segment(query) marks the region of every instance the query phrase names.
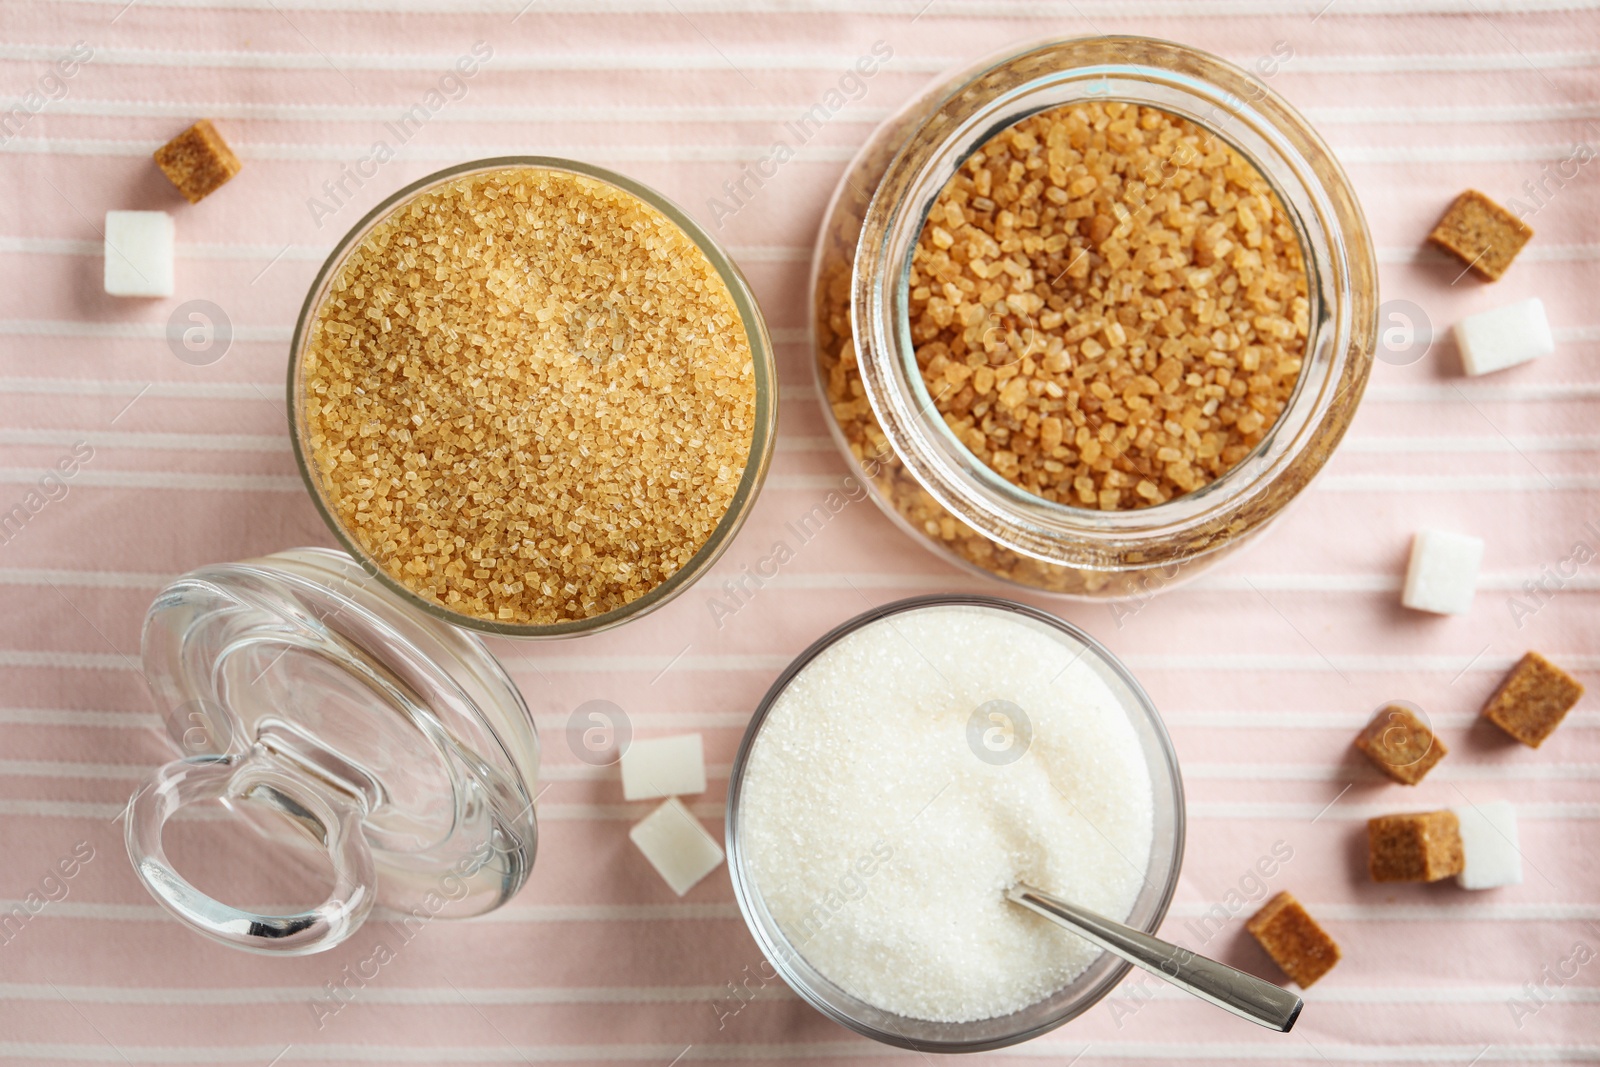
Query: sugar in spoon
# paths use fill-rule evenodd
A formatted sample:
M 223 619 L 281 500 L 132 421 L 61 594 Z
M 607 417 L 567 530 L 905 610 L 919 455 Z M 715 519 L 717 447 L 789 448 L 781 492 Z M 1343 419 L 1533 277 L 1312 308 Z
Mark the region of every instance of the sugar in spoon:
M 1020 882 L 1006 890 L 1006 898 L 1050 920 L 1131 963 L 1196 996 L 1252 1022 L 1284 1033 L 1292 1028 L 1303 1006 L 1303 1000 L 1291 991 L 1142 932 Z

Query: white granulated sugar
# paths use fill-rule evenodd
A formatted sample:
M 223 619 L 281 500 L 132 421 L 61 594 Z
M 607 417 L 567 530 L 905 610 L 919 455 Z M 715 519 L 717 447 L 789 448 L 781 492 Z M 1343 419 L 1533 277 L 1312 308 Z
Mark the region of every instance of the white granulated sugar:
M 1117 697 L 1091 660 L 1028 621 L 997 609 L 941 605 L 902 613 L 866 626 L 834 644 L 799 673 L 773 707 L 750 754 L 740 801 L 740 839 L 752 876 L 775 920 L 805 959 L 837 985 L 883 1010 L 924 1020 L 962 1022 L 995 1017 L 1028 1007 L 1065 986 L 1101 954 L 1099 948 L 1003 899 L 1007 886 L 1020 879 L 1118 920 L 1127 917 L 1144 881 L 1152 839 L 1152 788 L 1138 738 Z M 1019 760 L 999 766 L 979 758 L 967 741 L 971 712 L 993 699 L 1022 707 L 1031 722 L 1032 740 Z
M 1468 375 L 1476 376 L 1504 369 L 1552 353 L 1555 349 L 1552 332 L 1540 298 L 1531 298 L 1468 316 L 1456 323 L 1454 332 L 1464 368 Z
M 1458 819 L 1464 862 L 1463 870 L 1455 877 L 1462 888 L 1474 890 L 1489 889 L 1520 884 L 1522 880 L 1522 859 L 1518 841 L 1517 817 L 1514 805 L 1507 800 L 1452 808 Z
M 620 761 L 624 799 L 631 801 L 658 797 L 695 795 L 706 792 L 706 780 L 702 736 L 697 733 L 664 738 L 634 740 L 622 754 Z
M 1440 614 L 1460 615 L 1470 613 L 1485 545 L 1483 540 L 1467 535 L 1438 530 L 1422 530 L 1415 535 L 1402 594 L 1402 604 L 1411 609 Z
M 170 297 L 174 290 L 174 219 L 163 211 L 112 210 L 105 214 L 103 284 L 106 293 L 113 296 Z

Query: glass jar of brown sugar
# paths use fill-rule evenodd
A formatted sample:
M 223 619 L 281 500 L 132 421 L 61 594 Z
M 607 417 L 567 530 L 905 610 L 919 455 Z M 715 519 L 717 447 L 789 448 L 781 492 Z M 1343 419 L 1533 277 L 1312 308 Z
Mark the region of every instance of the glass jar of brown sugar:
M 1006 50 L 931 86 L 878 129 L 848 168 L 825 215 L 812 271 L 812 325 L 818 383 L 837 443 L 889 516 L 932 550 L 961 567 L 1032 589 L 1094 599 L 1141 596 L 1192 576 L 1249 540 L 1281 512 L 1326 462 L 1353 417 L 1370 370 L 1377 328 L 1377 275 L 1370 235 L 1350 183 L 1322 140 L 1287 103 L 1242 69 L 1180 44 L 1130 36 L 1040 42 Z

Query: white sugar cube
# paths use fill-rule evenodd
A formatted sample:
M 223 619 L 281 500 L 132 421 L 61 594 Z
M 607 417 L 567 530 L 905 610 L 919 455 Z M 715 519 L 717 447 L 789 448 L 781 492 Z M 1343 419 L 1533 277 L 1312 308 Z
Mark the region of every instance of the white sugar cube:
M 724 855 L 722 848 L 683 804 L 673 796 L 631 828 L 628 835 L 672 890 L 681 897 L 722 862 Z
M 625 800 L 649 799 L 659 797 L 701 794 L 706 790 L 706 781 L 702 738 L 699 733 L 672 737 L 633 741 L 621 756 L 621 772 Z
M 1457 875 L 1457 883 L 1463 888 L 1477 890 L 1520 884 L 1522 880 L 1522 867 L 1515 808 L 1509 801 L 1499 801 L 1451 809 L 1459 820 L 1464 862 L 1463 871 Z
M 105 218 L 104 287 L 108 294 L 117 296 L 164 297 L 173 294 L 174 225 L 172 217 L 163 211 L 108 211 Z
M 1466 374 L 1475 376 L 1507 368 L 1553 352 L 1554 341 L 1542 301 L 1536 297 L 1468 316 L 1455 324 L 1454 332 Z
M 1471 609 L 1478 572 L 1484 549 L 1484 541 L 1471 536 L 1435 530 L 1426 530 L 1415 534 L 1401 602 L 1408 608 L 1440 614 L 1465 614 Z

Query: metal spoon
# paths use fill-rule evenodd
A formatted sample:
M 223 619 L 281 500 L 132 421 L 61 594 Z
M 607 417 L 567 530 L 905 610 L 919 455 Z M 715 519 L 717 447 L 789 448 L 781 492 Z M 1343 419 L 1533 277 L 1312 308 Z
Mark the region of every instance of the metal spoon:
M 1303 1000 L 1291 991 L 1147 934 L 1019 882 L 1006 891 L 1007 899 L 1047 918 L 1125 960 L 1198 997 L 1257 1024 L 1283 1032 L 1291 1030 L 1303 1006 Z

